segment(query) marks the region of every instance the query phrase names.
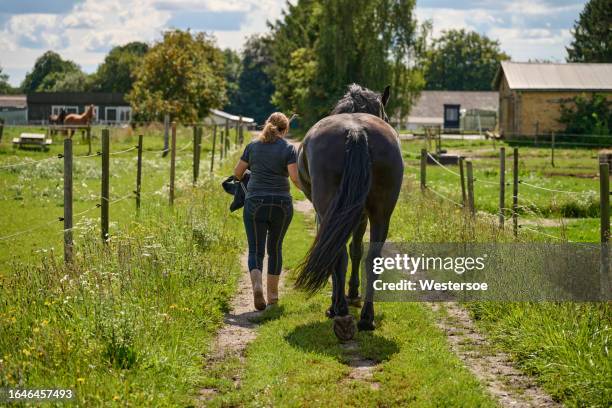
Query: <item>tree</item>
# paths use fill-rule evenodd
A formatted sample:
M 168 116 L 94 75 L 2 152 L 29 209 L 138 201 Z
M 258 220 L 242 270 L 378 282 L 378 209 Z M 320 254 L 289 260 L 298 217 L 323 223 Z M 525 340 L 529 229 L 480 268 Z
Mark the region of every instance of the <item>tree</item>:
M 80 71 L 78 65 L 71 61 L 62 59 L 60 55 L 52 51 L 47 51 L 40 57 L 36 61 L 32 71 L 27 74 L 21 85 L 22 90 L 26 93 L 39 91 L 39 87 L 47 75 L 54 73 L 65 73 L 77 71 Z
M 0 67 L 0 94 L 3 94 L 12 93 L 12 88 L 8 82 L 8 80 L 9 76 L 3 72 L 3 70 L 1 66 Z
M 267 72 L 268 68 L 272 62 L 271 49 L 271 38 L 267 36 L 254 35 L 248 38 L 244 46 L 238 83 L 238 92 L 236 100 L 233 105 L 236 112 L 245 116 L 252 117 L 258 123 L 263 123 L 267 118 L 275 109 L 271 102 L 272 95 L 274 92 L 274 86 Z
M 273 62 L 270 72 L 275 88 L 273 103 L 282 109 L 299 113 L 306 126 L 326 115 L 346 89 L 348 84 L 355 82 L 374 90 L 381 90 L 390 83 L 395 87 L 392 92 L 405 98 L 392 98 L 387 114 L 406 114 L 411 100 L 410 93 L 418 92 L 419 87 L 415 80 L 418 76 L 415 62 L 423 42 L 419 37 L 418 25 L 413 15 L 415 0 L 299 0 L 295 5 L 287 4 L 287 9 L 282 18 L 272 26 L 273 44 L 272 48 Z
M 79 70 L 67 72 L 52 72 L 45 77 L 37 89 L 38 92 L 84 92 L 92 90 L 92 77 L 86 74 L 79 69 Z
M 94 89 L 98 91 L 107 92 L 116 92 L 125 94 L 131 91 L 134 81 L 135 71 L 140 65 L 149 48 L 148 44 L 141 42 L 131 42 L 121 46 L 116 46 L 109 52 L 104 61 L 98 68 L 94 78 Z
M 590 0 L 585 6 L 578 19 L 575 23 L 572 32 L 574 38 L 572 42 L 566 49 L 568 53 L 567 62 L 587 62 L 612 63 L 612 36 L 611 32 L 612 12 L 612 0 Z
M 136 116 L 142 120 L 161 119 L 166 112 L 174 120 L 191 122 L 207 116 L 210 108 L 221 108 L 226 101 L 222 51 L 217 48 L 213 38 L 203 33 L 192 34 L 188 31 L 174 30 L 165 32 L 162 41 L 154 45 L 145 56 L 142 65 L 136 70 L 136 81 L 127 97 Z
M 241 68 L 241 59 L 238 53 L 228 48 L 223 51 L 224 63 L 224 76 L 226 84 L 227 102 L 223 109 L 230 113 L 240 114 L 239 91 L 239 80 Z
M 491 90 L 491 84 L 501 61 L 508 60 L 509 56 L 500 50 L 499 42 L 474 32 L 468 32 L 463 29 L 444 31 L 440 38 L 434 40 L 431 48 L 428 52 L 427 65 L 425 73 L 426 88 L 432 90 Z
M 565 133 L 571 134 L 600 135 L 612 135 L 612 102 L 607 100 L 606 95 L 594 93 L 588 99 L 586 95 L 578 95 L 568 100 L 562 102 L 560 108 L 561 114 L 559 122 L 565 125 Z

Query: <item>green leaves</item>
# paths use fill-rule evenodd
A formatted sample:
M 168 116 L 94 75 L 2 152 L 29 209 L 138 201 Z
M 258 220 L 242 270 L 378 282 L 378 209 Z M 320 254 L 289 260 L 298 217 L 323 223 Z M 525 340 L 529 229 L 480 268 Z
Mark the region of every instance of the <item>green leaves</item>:
M 590 0 L 585 6 L 574 26 L 572 32 L 574 39 L 567 49 L 568 55 L 567 62 L 591 62 L 608 63 L 612 62 L 612 37 L 610 33 L 610 23 L 612 20 L 612 2 L 609 0 Z
M 272 65 L 269 70 L 275 89 L 272 100 L 282 111 L 299 113 L 304 126 L 309 126 L 327 114 L 334 104 L 346 90 L 347 85 L 355 82 L 374 90 L 381 91 L 386 85 L 391 84 L 391 101 L 387 108 L 388 114 L 407 114 L 411 101 L 422 85 L 416 66 L 421 53 L 425 30 L 420 31 L 413 13 L 415 0 L 301 0 L 295 5 L 288 5 L 282 20 L 272 24 Z
M 224 71 L 224 60 L 222 52 L 217 48 L 213 38 L 203 33 L 192 34 L 188 31 L 175 30 L 166 32 L 162 41 L 154 45 L 145 56 L 141 66 L 136 71 L 136 80 L 131 91 L 127 96 L 138 120 L 161 119 L 166 112 L 174 120 L 185 122 L 193 122 L 207 115 L 210 108 L 221 108 L 226 101 Z
M 499 47 L 499 43 L 475 32 L 468 32 L 463 29 L 445 31 L 442 36 L 435 40 L 427 54 L 427 67 L 425 76 L 426 88 L 433 90 L 491 90 L 491 84 L 500 62 L 509 59 L 509 56 L 502 52 Z

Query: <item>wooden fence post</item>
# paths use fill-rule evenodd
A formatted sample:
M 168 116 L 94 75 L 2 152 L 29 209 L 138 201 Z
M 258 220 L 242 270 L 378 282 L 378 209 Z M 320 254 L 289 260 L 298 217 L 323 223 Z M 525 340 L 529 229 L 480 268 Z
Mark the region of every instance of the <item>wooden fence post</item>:
M 609 162 L 599 164 L 600 182 L 600 235 L 602 243 L 608 243 L 610 236 L 610 203 L 609 198 L 610 194 L 609 179 Z
M 504 222 L 505 218 L 504 214 L 505 206 L 505 147 L 500 147 L 500 181 L 499 204 L 499 226 L 502 230 L 504 227 Z
M 109 183 L 110 175 L 109 168 L 110 138 L 109 129 L 107 128 L 102 129 L 102 171 L 101 194 L 101 236 L 104 242 L 107 242 L 109 235 Z
M 421 192 L 425 191 L 426 187 L 426 178 L 427 156 L 427 149 L 423 148 L 422 150 L 421 148 L 420 170 L 420 182 Z
M 143 136 L 141 133 L 138 137 L 137 163 L 137 168 L 136 189 L 135 193 L 136 197 L 136 205 L 137 213 L 140 209 L 141 203 L 141 190 L 142 168 L 142 164 L 143 142 Z
M 239 118 L 239 142 L 241 146 L 244 142 L 244 134 L 242 117 L 241 115 Z
M 224 137 L 224 130 L 222 129 L 220 129 L 219 140 L 220 144 L 219 148 L 220 152 L 219 156 L 220 158 L 220 162 L 223 160 L 224 156 L 224 144 L 225 146 Z
M 4 121 L 0 119 L 0 143 L 2 140 L 4 128 Z
M 460 155 L 459 159 L 460 181 L 461 185 L 462 201 L 463 206 L 465 209 L 467 204 L 466 189 L 465 183 L 464 164 L 464 157 Z
M 162 155 L 162 157 L 164 157 L 168 154 L 169 146 L 169 133 L 170 119 L 169 114 L 165 114 L 164 117 L 164 147 Z
M 610 231 L 610 223 L 609 198 L 610 194 L 609 179 L 609 162 L 599 163 L 600 171 L 600 223 L 601 237 L 600 260 L 600 292 L 602 300 L 606 300 L 610 292 L 610 281 L 609 277 L 610 263 L 610 249 L 609 245 Z
M 211 174 L 214 170 L 214 161 L 216 142 L 217 130 L 217 126 L 215 123 L 213 126 L 213 135 L 212 144 L 211 159 L 210 172 Z
M 176 154 L 176 122 L 173 121 L 171 125 L 171 150 L 170 175 L 169 198 L 169 204 L 172 206 L 174 202 L 175 184 L 175 176 Z
M 88 145 L 88 155 L 91 155 L 92 153 L 92 143 L 91 130 L 91 126 L 88 126 L 86 131 L 87 135 Z
M 73 258 L 73 237 L 72 233 L 73 221 L 73 199 L 72 158 L 72 138 L 64 138 L 64 150 L 63 154 L 64 164 L 64 214 L 63 218 L 64 224 L 64 257 L 65 263 L 71 263 Z
M 468 199 L 468 205 L 471 215 L 474 216 L 475 214 L 474 186 L 473 171 L 472 160 L 467 158 L 466 162 L 467 172 L 467 177 Z
M 194 159 L 193 168 L 193 184 L 195 185 L 199 176 L 200 162 L 201 149 L 202 131 L 202 127 L 198 126 L 196 129 L 194 137 L 194 154 L 193 161 Z
M 513 227 L 514 237 L 518 236 L 518 196 L 519 174 L 519 149 L 514 147 L 513 152 L 513 200 L 512 209 Z
M 551 163 L 552 167 L 555 167 L 555 132 L 551 132 Z
M 225 130 L 224 149 L 224 158 L 227 158 L 227 153 L 229 145 L 229 121 L 230 120 L 226 119 L 225 126 Z
M 193 181 L 193 185 L 195 185 L 197 180 L 196 169 L 197 149 L 198 145 L 197 141 L 198 133 L 198 129 L 196 125 L 193 126 L 192 145 L 193 149 L 192 154 L 192 159 Z

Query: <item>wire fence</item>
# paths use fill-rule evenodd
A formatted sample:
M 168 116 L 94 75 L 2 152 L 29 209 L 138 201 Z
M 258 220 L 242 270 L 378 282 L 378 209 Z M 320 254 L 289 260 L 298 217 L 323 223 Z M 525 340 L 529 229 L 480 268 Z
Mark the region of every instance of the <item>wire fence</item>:
M 93 211 L 102 207 L 102 203 L 105 202 L 110 206 L 129 199 L 135 199 L 138 203 L 140 199 L 156 194 L 160 194 L 160 190 L 146 192 L 138 191 L 134 191 L 117 198 L 112 199 L 100 196 L 94 198 L 101 201 L 96 205 L 71 215 L 72 220 L 83 216 Z M 55 223 L 64 221 L 64 217 L 57 217 L 52 220 L 21 230 L 0 237 L 0 242 L 5 241 L 25 235 L 32 232 L 40 230 Z M 228 157 L 232 150 L 232 143 L 228 133 L 226 131 L 222 140 L 220 137 L 218 149 L 219 156 L 217 159 L 220 164 Z M 59 159 L 67 159 L 62 153 L 53 156 L 38 160 L 29 160 L 16 163 L 12 163 L 0 166 L 0 170 L 9 169 L 23 166 L 34 165 L 43 162 Z M 197 176 L 195 170 L 195 161 L 197 157 L 199 167 L 200 155 L 196 155 L 196 149 L 194 149 L 193 159 L 194 163 L 193 169 L 187 169 L 181 172 L 178 176 L 179 179 L 187 177 L 190 172 L 194 170 L 194 183 Z M 126 154 L 138 150 L 140 146 L 133 146 L 122 150 L 111 152 L 107 152 L 108 156 L 117 156 Z M 99 151 L 98 152 L 84 155 L 71 155 L 69 159 L 85 159 L 97 157 L 103 157 L 103 153 Z M 194 145 L 194 140 L 190 140 L 182 146 L 176 150 L 176 153 L 185 151 Z M 197 146 L 202 149 L 201 141 L 205 140 L 204 132 L 199 131 L 199 133 L 194 132 L 194 139 L 198 133 Z M 153 153 L 157 154 L 171 151 L 171 148 L 159 150 L 142 150 L 141 153 Z M 73 225 L 72 227 L 62 229 L 58 232 L 65 233 L 73 230 L 77 227 Z M 236 134 L 236 142 L 242 144 L 242 135 Z M 210 152 L 211 160 L 214 160 L 216 151 L 214 149 Z M 221 154 L 223 148 L 226 153 Z M 224 141 L 225 146 L 220 145 Z M 139 160 L 138 166 L 142 166 Z M 235 142 L 233 148 L 237 147 Z
M 465 191 L 464 178 L 472 177 L 467 183 L 467 198 L 464 194 L 464 200 L 467 200 L 469 204 L 473 206 L 473 202 L 469 202 L 474 193 L 473 188 L 473 183 L 480 183 L 484 185 L 496 187 L 500 189 L 513 184 L 505 181 L 494 182 L 473 177 L 473 174 L 463 175 L 463 168 L 461 168 L 461 173 L 456 172 L 443 164 L 433 155 L 424 149 L 427 155 L 421 155 L 421 169 L 425 169 L 427 164 L 425 160 L 429 160 L 446 172 L 460 179 L 462 184 L 462 190 Z M 517 194 L 516 200 L 526 201 L 527 205 L 521 205 L 513 204 L 511 208 L 508 208 L 505 203 L 505 199 L 500 202 L 499 212 L 497 214 L 481 213 L 492 218 L 499 219 L 500 227 L 509 219 L 518 220 L 518 210 L 526 211 L 537 217 L 542 217 L 537 204 L 523 196 Z M 595 194 L 594 190 L 580 191 L 572 191 L 546 187 L 521 180 L 518 176 L 517 167 L 513 171 L 516 183 L 540 191 L 556 194 L 564 194 L 574 196 L 589 194 Z M 466 208 L 465 202 L 459 202 L 435 189 L 431 185 L 426 182 L 426 176 L 421 178 L 421 181 L 424 191 L 429 191 L 443 200 L 460 208 Z M 528 231 L 557 240 L 571 242 L 569 239 L 546 233 L 523 224 L 519 224 L 516 220 L 516 227 Z M 606 222 L 602 217 L 602 223 L 610 224 L 609 218 Z M 471 213 L 476 214 L 475 208 L 471 207 Z M 505 215 L 510 210 L 511 218 Z M 517 149 L 514 154 L 519 154 Z M 464 164 L 460 161 L 460 167 Z M 515 228 L 515 235 L 518 233 Z

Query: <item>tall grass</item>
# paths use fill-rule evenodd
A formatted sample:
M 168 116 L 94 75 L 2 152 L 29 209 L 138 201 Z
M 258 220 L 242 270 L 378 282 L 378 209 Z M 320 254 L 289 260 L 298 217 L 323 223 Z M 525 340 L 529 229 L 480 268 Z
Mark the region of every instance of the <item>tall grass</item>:
M 95 406 L 115 401 L 119 405 L 150 406 L 188 405 L 203 375 L 202 360 L 212 335 L 221 322 L 239 274 L 238 254 L 243 248 L 239 216 L 227 214 L 228 197 L 222 192 L 216 179 L 210 177 L 197 189 L 184 195 L 171 210 L 164 201 L 147 200 L 138 217 L 123 225 L 107 245 L 101 242 L 96 226 L 78 236 L 74 264 L 66 266 L 58 255 L 46 253 L 39 264 L 14 263 L 12 273 L 1 277 L 0 294 L 0 387 L 42 388 L 47 387 L 74 388 L 80 405 Z
M 544 302 L 536 303 L 488 302 L 472 302 L 465 305 L 481 328 L 486 332 L 496 346 L 509 353 L 521 369 L 536 376 L 539 383 L 556 399 L 569 406 L 609 407 L 612 403 L 612 360 L 610 353 L 612 346 L 612 309 L 609 303 L 570 303 Z M 426 242 L 510 242 L 515 241 L 510 229 L 500 230 L 495 219 L 478 217 L 473 221 L 457 208 L 432 195 L 425 196 L 420 193 L 416 184 L 409 179 L 395 211 L 389 241 Z M 541 241 L 543 236 L 520 233 L 519 242 Z

